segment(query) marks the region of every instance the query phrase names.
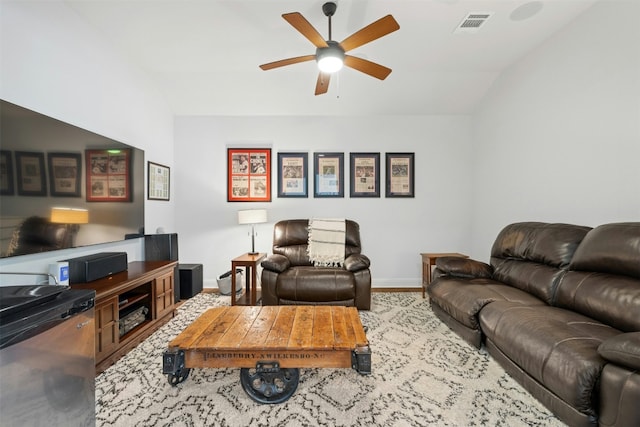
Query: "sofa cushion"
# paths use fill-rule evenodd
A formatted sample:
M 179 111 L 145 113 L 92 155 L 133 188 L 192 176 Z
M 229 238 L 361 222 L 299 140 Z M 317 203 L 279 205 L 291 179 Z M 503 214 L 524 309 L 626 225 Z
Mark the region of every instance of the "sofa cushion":
M 618 330 L 575 312 L 549 306 L 530 306 L 504 301 L 498 301 L 485 306 L 479 315 L 481 327 L 487 338 L 515 364 L 565 402 L 587 415 L 596 415 L 593 409 L 597 404 L 597 388 L 601 370 L 606 362 L 597 352 L 598 346 L 604 341 L 619 334 Z
M 569 267 L 570 271 L 563 277 L 557 289 L 553 304 L 560 307 L 576 311 L 626 332 L 640 331 L 640 223 L 618 223 L 598 226 L 588 233 L 578 248 Z
M 640 279 L 640 222 L 632 223 L 615 223 L 598 226 L 588 233 L 576 251 L 570 265 L 570 270 L 585 271 L 592 271 L 627 276 Z
M 307 267 L 302 266 L 290 269 L 278 275 L 276 286 L 278 297 L 285 300 L 315 302 L 313 301 L 325 302 L 351 300 L 355 299 L 355 281 L 353 273 L 341 268 L 321 267 Z
M 566 224 L 555 224 L 535 222 L 523 222 L 508 225 L 498 235 L 492 247 L 491 254 L 491 264 L 494 269 L 493 278 L 497 280 L 518 288 L 539 298 L 547 303 L 551 304 L 556 287 L 566 268 L 569 264 L 576 249 L 587 233 L 592 228 Z
M 500 263 L 494 270 L 493 278 L 498 281 L 519 289 L 525 292 L 535 296 L 550 305 L 552 302 L 556 287 L 565 271 L 559 268 L 533 262 L 514 259 L 507 259 Z
M 516 302 L 529 305 L 545 305 L 542 301 L 523 291 L 503 284 L 491 279 L 468 279 L 449 276 L 445 276 L 430 284 L 427 288 L 432 304 L 435 304 L 457 321 L 472 329 L 479 329 L 478 314 L 485 305 L 495 301 L 503 300 Z
M 556 223 L 528 222 L 509 224 L 498 235 L 491 249 L 491 257 L 498 259 L 519 259 L 560 268 L 566 267 L 570 262 L 579 244 L 591 228 L 590 227 Z
M 578 312 L 589 317 L 612 326 L 624 332 L 640 331 L 640 281 L 626 277 L 600 273 L 578 272 L 567 272 L 558 287 L 554 302 L 555 306 Z

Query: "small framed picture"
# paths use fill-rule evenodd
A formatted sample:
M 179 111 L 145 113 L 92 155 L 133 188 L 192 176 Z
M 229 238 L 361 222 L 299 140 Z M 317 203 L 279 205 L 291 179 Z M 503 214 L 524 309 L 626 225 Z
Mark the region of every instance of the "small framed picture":
M 148 161 L 148 187 L 147 196 L 148 200 L 155 200 L 170 201 L 170 167 L 155 163 Z
M 323 197 L 344 197 L 344 153 L 314 153 L 314 197 L 322 198 Z
M 350 153 L 350 197 L 380 197 L 380 153 Z
M 86 150 L 86 200 L 89 202 L 131 202 L 131 180 L 130 175 L 131 153 L 131 149 L 113 149 L 109 150 Z
M 58 197 L 81 197 L 81 154 L 77 153 L 48 153 L 48 163 L 50 192 L 51 196 Z
M 18 195 L 27 196 L 47 196 L 46 185 L 45 165 L 44 158 L 44 153 L 16 151 L 17 177 L 17 183 Z
M 278 153 L 278 197 L 308 198 L 308 153 Z
M 14 186 L 13 161 L 11 151 L 5 150 L 0 150 L 0 195 L 13 195 L 15 191 Z
M 386 153 L 386 189 L 385 196 L 390 198 L 395 197 L 406 197 L 410 198 L 415 197 L 414 185 L 415 177 L 414 167 L 415 159 L 415 153 Z
M 228 182 L 227 189 L 227 202 L 271 202 L 271 148 L 228 148 L 227 153 L 227 178 Z

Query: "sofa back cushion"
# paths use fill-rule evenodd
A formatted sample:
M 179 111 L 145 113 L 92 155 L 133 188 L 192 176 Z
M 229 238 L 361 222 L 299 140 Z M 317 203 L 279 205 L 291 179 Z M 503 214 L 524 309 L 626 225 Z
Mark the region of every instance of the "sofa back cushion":
M 522 222 L 508 225 L 498 235 L 492 247 L 491 254 L 491 264 L 494 269 L 493 278 L 518 288 L 535 296 L 551 305 L 558 281 L 564 273 L 581 241 L 591 229 L 590 227 L 566 224 L 534 222 Z
M 285 220 L 277 222 L 274 227 L 273 247 L 272 250 L 274 254 L 280 254 L 286 256 L 289 260 L 292 266 L 308 266 L 312 265 L 307 254 L 309 228 L 309 219 L 295 219 L 293 220 Z M 361 253 L 361 243 L 358 223 L 351 220 L 346 220 L 345 251 L 345 258 L 352 254 L 357 254 Z
M 576 251 L 567 273 L 558 286 L 554 305 L 572 310 L 607 324 L 622 331 L 629 332 L 640 331 L 640 222 L 634 223 L 617 223 L 598 226 L 588 233 Z

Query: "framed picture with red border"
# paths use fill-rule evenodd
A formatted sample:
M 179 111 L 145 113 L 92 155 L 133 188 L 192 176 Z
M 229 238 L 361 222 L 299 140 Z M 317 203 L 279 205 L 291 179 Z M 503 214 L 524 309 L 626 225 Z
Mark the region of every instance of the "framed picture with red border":
M 228 176 L 227 197 L 228 202 L 271 202 L 271 148 L 227 148 L 227 172 Z
M 130 174 L 131 154 L 131 149 L 114 149 L 110 150 L 86 150 L 85 154 L 86 162 L 86 200 L 89 202 L 127 202 L 131 201 L 131 178 Z

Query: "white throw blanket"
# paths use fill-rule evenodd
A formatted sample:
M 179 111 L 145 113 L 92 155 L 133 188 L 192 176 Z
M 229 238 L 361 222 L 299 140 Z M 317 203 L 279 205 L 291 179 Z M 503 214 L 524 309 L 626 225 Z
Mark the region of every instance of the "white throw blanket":
M 344 219 L 309 219 L 309 226 L 308 255 L 314 266 L 342 266 L 345 255 L 345 244 L 346 224 Z

